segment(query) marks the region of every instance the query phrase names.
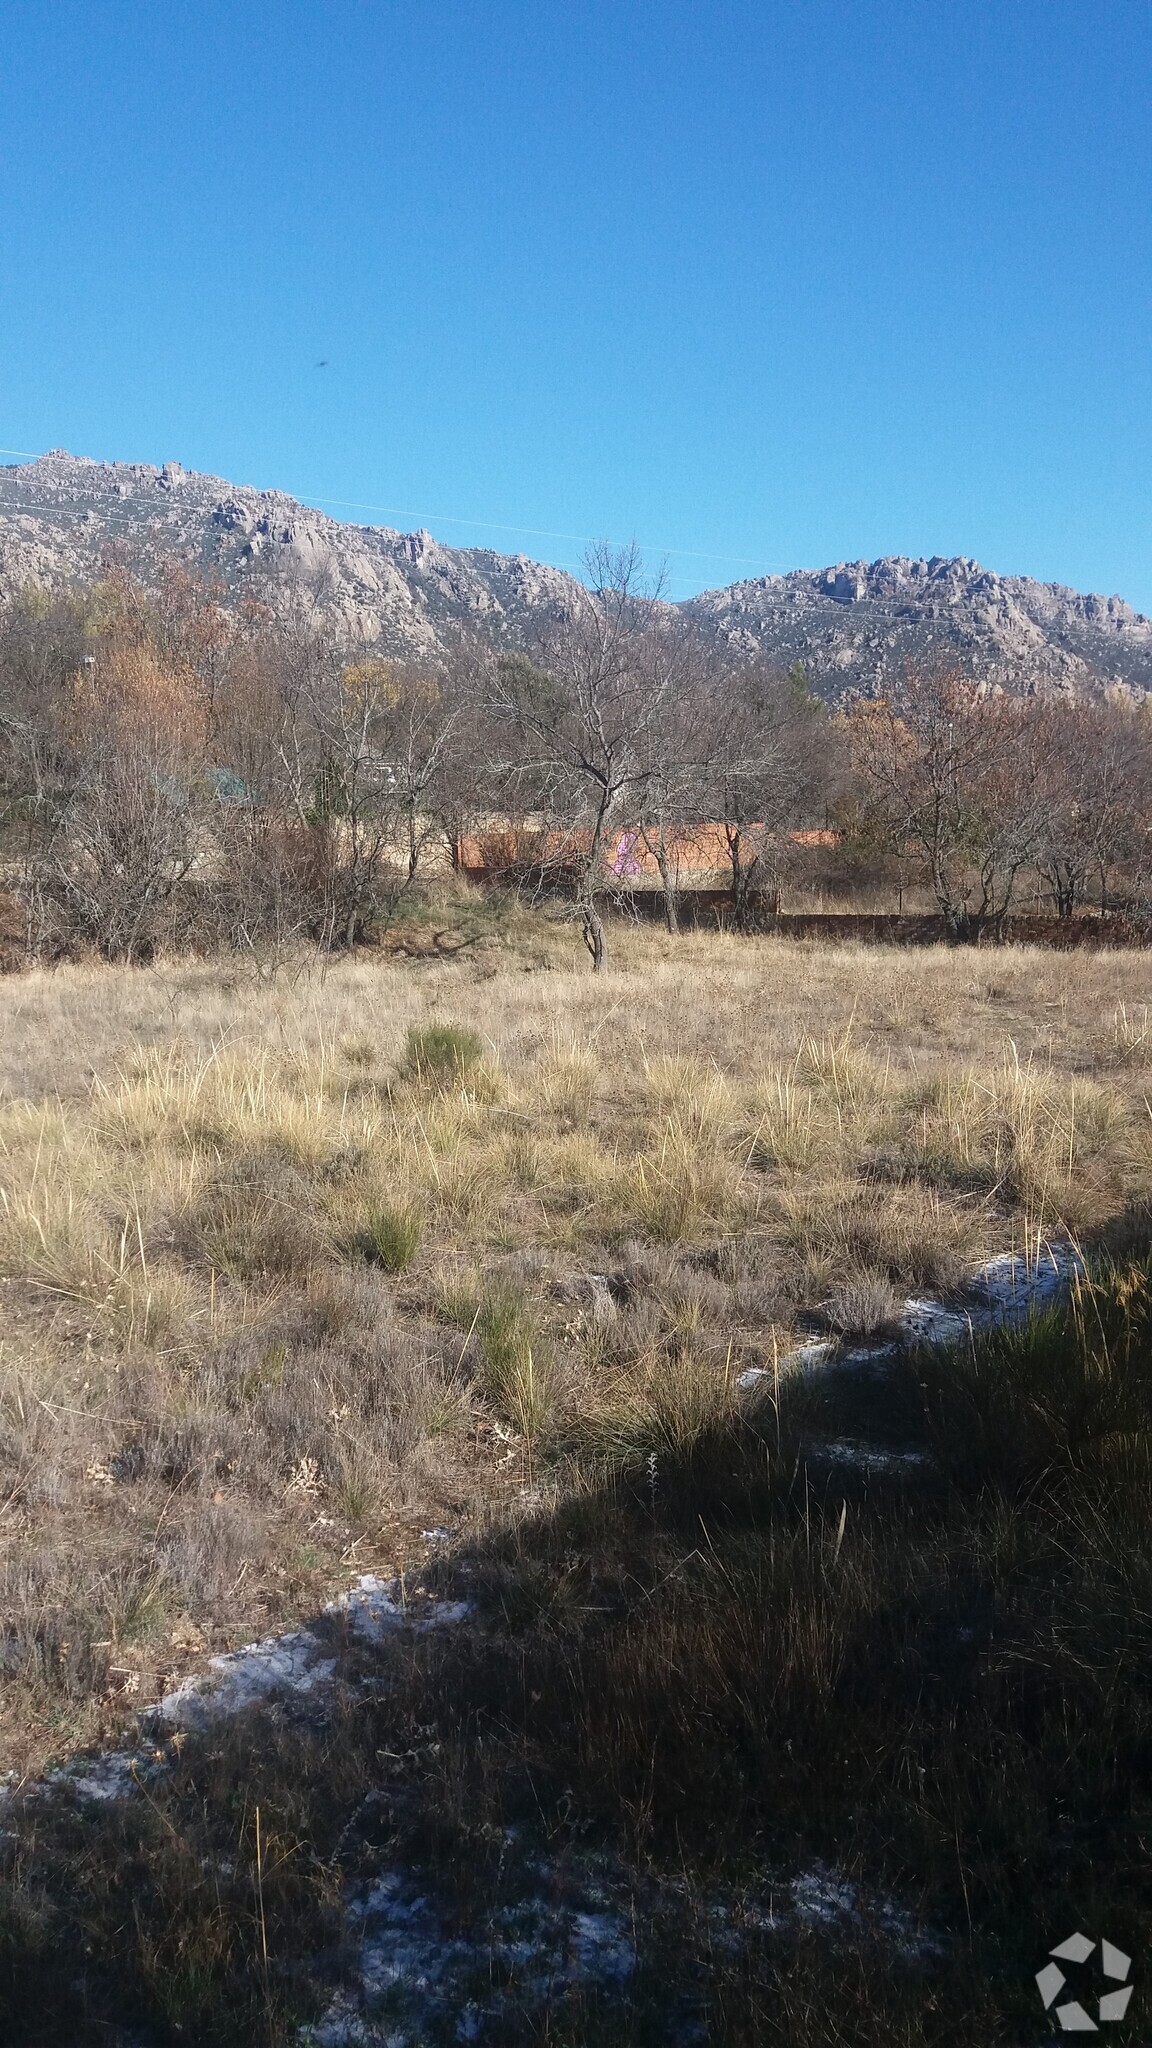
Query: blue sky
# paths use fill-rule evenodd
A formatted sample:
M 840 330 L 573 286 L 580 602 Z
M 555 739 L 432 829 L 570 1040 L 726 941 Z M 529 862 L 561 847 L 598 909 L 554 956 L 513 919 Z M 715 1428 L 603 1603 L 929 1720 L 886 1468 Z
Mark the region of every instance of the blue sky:
M 287 0 L 257 8 L 211 0 L 7 0 L 0 17 L 0 439 L 9 448 L 182 463 L 242 482 L 282 486 L 334 512 L 577 565 L 584 536 L 633 537 L 667 565 L 673 595 L 770 570 L 894 552 L 974 555 L 993 567 L 1113 592 L 1152 612 L 1152 7 L 1143 0 L 464 0 Z

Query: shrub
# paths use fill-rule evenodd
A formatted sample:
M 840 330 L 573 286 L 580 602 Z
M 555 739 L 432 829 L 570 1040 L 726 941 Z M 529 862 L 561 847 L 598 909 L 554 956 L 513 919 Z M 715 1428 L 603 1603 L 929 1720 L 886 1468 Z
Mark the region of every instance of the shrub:
M 407 1077 L 426 1085 L 445 1087 L 460 1085 L 479 1063 L 483 1050 L 482 1039 L 474 1032 L 458 1025 L 437 1023 L 410 1027 L 401 1072 Z
M 862 1268 L 839 1283 L 823 1305 L 823 1314 L 829 1328 L 845 1337 L 866 1337 L 882 1331 L 897 1321 L 901 1311 L 902 1303 L 887 1274 Z
M 310 1209 L 308 1186 L 297 1173 L 273 1160 L 255 1157 L 242 1161 L 208 1185 L 178 1228 L 178 1240 L 193 1256 L 204 1260 L 216 1271 L 238 1281 L 303 1272 L 317 1259 L 321 1243 Z
M 364 1256 L 390 1273 L 402 1272 L 415 1257 L 423 1238 L 423 1220 L 419 1212 L 410 1206 L 385 1204 L 372 1211 L 358 1242 Z
M 629 1221 L 655 1243 L 672 1244 L 693 1238 L 712 1218 L 732 1224 L 740 1210 L 737 1174 L 728 1161 L 707 1146 L 700 1147 L 680 1123 L 672 1117 L 664 1129 L 659 1151 L 638 1160 L 623 1180 L 624 1212 Z
M 475 1322 L 486 1390 L 510 1420 L 530 1442 L 538 1437 L 551 1415 L 553 1403 L 553 1370 L 521 1291 L 505 1281 L 492 1285 L 481 1299 Z

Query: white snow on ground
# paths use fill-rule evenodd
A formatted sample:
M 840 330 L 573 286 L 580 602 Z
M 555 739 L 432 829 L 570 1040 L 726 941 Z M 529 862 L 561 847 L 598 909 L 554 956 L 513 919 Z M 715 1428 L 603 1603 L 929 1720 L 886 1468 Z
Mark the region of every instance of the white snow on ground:
M 1023 1320 L 1056 1304 L 1085 1269 L 1078 1250 L 1067 1242 L 1040 1245 L 1034 1258 L 1007 1253 L 985 1264 L 974 1274 L 970 1283 L 971 1302 L 967 1306 L 952 1308 L 928 1299 L 908 1299 L 900 1321 L 905 1339 L 936 1344 L 961 1341 L 980 1331 Z
M 125 1752 L 107 1752 L 85 1761 L 83 1768 L 67 1770 L 59 1775 L 78 1798 L 96 1802 L 123 1799 L 138 1781 L 139 1760 L 135 1755 Z
M 154 1774 L 157 1768 L 154 1751 L 110 1751 L 78 1759 L 53 1770 L 37 1783 L 22 1785 L 14 1773 L 0 1788 L 0 1811 L 19 1795 L 23 1801 L 49 1798 L 64 1790 L 84 1802 L 101 1803 L 121 1800 L 128 1796 L 144 1778 Z
M 635 1966 L 635 1954 L 631 1940 L 622 1922 L 612 1913 L 577 1913 L 572 1921 L 571 1938 L 572 1966 L 576 1976 L 620 1980 L 630 1976 Z
M 833 1340 L 819 1340 L 798 1348 L 779 1361 L 780 1373 L 809 1372 L 827 1364 L 876 1366 L 895 1356 L 900 1343 L 942 1345 L 969 1342 L 978 1332 L 1021 1321 L 1058 1303 L 1085 1269 L 1080 1254 L 1070 1242 L 1040 1243 L 1034 1255 L 1004 1254 L 986 1263 L 970 1277 L 965 1304 L 950 1304 L 915 1296 L 906 1299 L 898 1324 L 899 1340 L 843 1349 Z M 739 1375 L 737 1386 L 749 1391 L 774 1377 L 765 1369 L 752 1367 Z
M 424 1605 L 411 1613 L 404 1602 L 397 1603 L 395 1582 L 384 1582 L 371 1573 L 360 1577 L 353 1588 L 338 1597 L 324 1609 L 325 1615 L 345 1618 L 350 1631 L 368 1641 L 378 1642 L 397 1629 L 408 1628 L 419 1633 L 459 1623 L 470 1610 L 468 1602 L 446 1602 Z
M 335 1660 L 323 1657 L 320 1640 L 308 1630 L 301 1630 L 261 1641 L 210 1659 L 207 1673 L 194 1675 L 165 1697 L 150 1711 L 155 1718 L 180 1728 L 198 1730 L 229 1717 L 277 1692 L 305 1693 L 331 1680 L 335 1672 Z
M 440 1913 L 411 1877 L 393 1870 L 347 1903 L 347 1925 L 358 1949 L 353 1974 L 321 2018 L 300 2035 L 302 2048 L 415 2048 L 432 2033 L 464 2042 L 498 2043 L 510 2010 L 546 2012 L 572 1987 L 621 1989 L 638 1967 L 624 1871 L 606 1885 L 587 1876 L 582 1900 L 555 1901 L 555 1870 L 537 1865 L 533 1874 L 544 1889 L 493 1911 L 465 1935 L 448 1932 Z M 941 1941 L 895 1901 L 865 1889 L 843 1874 L 819 1865 L 776 1888 L 768 1905 L 716 1903 L 711 1907 L 712 1939 L 728 1949 L 738 1947 L 750 1931 L 787 1935 L 809 1927 L 838 1944 L 878 1938 L 911 1962 L 941 1953 Z M 686 2011 L 670 2023 L 669 2040 L 695 2042 L 704 2038 Z M 565 1875 L 570 1888 L 574 1871 L 569 1863 Z
M 820 1867 L 793 1880 L 791 1887 L 792 1898 L 798 1917 L 807 1922 L 823 1925 L 831 1925 L 855 1918 L 857 1911 L 857 1889 L 850 1881 Z
M 348 1905 L 348 1923 L 359 1942 L 355 1986 L 338 1994 L 324 2017 L 300 2036 L 312 2048 L 353 2048 L 353 2044 L 378 2043 L 394 2048 L 424 2040 L 429 2025 L 453 2023 L 457 2041 L 498 2040 L 502 2014 L 512 2002 L 544 2009 L 568 1986 L 619 1984 L 633 1974 L 635 1954 L 626 1917 L 589 1893 L 577 1910 L 535 1895 L 492 1911 L 474 1935 L 449 1935 L 437 1910 L 408 1877 L 393 1871 Z
M 198 1733 L 258 1703 L 282 1694 L 297 1699 L 335 1681 L 338 1667 L 330 1627 L 323 1636 L 309 1628 L 266 1638 L 210 1660 L 207 1672 L 195 1674 L 154 1704 L 139 1711 L 142 1725 Z M 460 1623 L 470 1610 L 468 1602 L 422 1602 L 412 1610 L 398 1597 L 399 1587 L 368 1574 L 326 1606 L 324 1616 L 343 1624 L 349 1636 L 374 1645 L 403 1630 L 418 1633 Z M 14 1779 L 0 1785 L 0 1808 L 16 1797 L 46 1798 L 65 1791 L 84 1802 L 105 1803 L 128 1797 L 144 1778 L 154 1777 L 166 1767 L 165 1749 L 148 1744 L 136 1750 L 108 1751 L 75 1759 L 35 1785 L 22 1786 Z
M 921 1470 L 929 1463 L 927 1452 L 913 1448 L 886 1448 L 850 1440 L 824 1440 L 812 1446 L 812 1455 L 819 1459 L 836 1464 L 849 1464 L 867 1473 L 896 1475 Z
M 338 1994 L 323 2019 L 300 2036 L 312 2048 L 415 2048 L 429 2023 L 452 2023 L 457 2041 L 499 2040 L 501 2016 L 513 1999 L 545 2009 L 567 1986 L 622 1986 L 637 1967 L 629 1921 L 620 1903 L 588 1881 L 578 1907 L 534 1894 L 493 1911 L 475 1933 L 449 1934 L 435 1908 L 403 1874 L 391 1872 L 347 1905 L 348 1928 L 359 1949 L 351 1986 Z M 271 1636 L 210 1660 L 208 1670 L 188 1679 L 140 1717 L 179 1730 L 201 1731 L 277 1694 L 300 1699 L 336 1681 L 335 1625 L 365 1644 L 379 1644 L 405 1630 L 419 1632 L 460 1623 L 470 1611 L 468 1602 L 420 1603 L 410 1610 L 400 1585 L 366 1574 L 328 1605 L 317 1626 Z M 1034 1260 L 1009 1255 L 990 1261 L 973 1276 L 965 1308 L 919 1299 L 906 1301 L 896 1342 L 844 1349 L 831 1340 L 808 1343 L 780 1362 L 784 1372 L 810 1371 L 828 1363 L 880 1367 L 906 1342 L 946 1344 L 1027 1315 L 1058 1301 L 1084 1267 L 1072 1245 L 1041 1245 Z M 936 1953 L 940 1944 L 891 1901 L 864 1898 L 852 1880 L 818 1867 L 783 1888 L 789 1904 L 743 1913 L 746 1927 L 817 1926 L 844 1940 L 877 1932 L 908 1956 Z M 128 1796 L 141 1778 L 165 1768 L 160 1751 L 146 1749 L 83 1758 L 45 1782 L 43 1792 L 67 1787 L 80 1799 L 103 1803 Z M 832 1440 L 818 1447 L 823 1457 L 878 1472 L 910 1469 L 924 1463 L 924 1453 Z M 757 1368 L 740 1375 L 739 1386 L 750 1389 L 772 1376 Z M 438 1529 L 426 1535 L 441 1542 L 449 1533 Z
M 141 1717 L 183 1730 L 201 1730 L 277 1694 L 302 1697 L 334 1681 L 337 1669 L 329 1631 L 304 1628 L 264 1639 L 211 1659 L 207 1671 L 188 1678 Z M 1069 1243 L 1041 1244 L 1033 1258 L 1009 1253 L 987 1263 L 971 1278 L 968 1306 L 956 1307 L 916 1297 L 906 1301 L 899 1325 L 904 1341 L 938 1344 L 970 1339 L 975 1332 L 1023 1318 L 1058 1301 L 1084 1268 L 1079 1253 Z M 325 1618 L 343 1622 L 349 1635 L 374 1644 L 405 1628 L 419 1631 L 457 1624 L 469 1611 L 466 1601 L 423 1605 L 410 1613 L 397 1585 L 367 1573 L 325 1608 Z M 51 1782 L 69 1784 L 78 1797 L 99 1801 L 123 1796 L 133 1787 L 138 1759 L 126 1752 L 112 1752 L 79 1762 Z M 896 1353 L 893 1343 L 843 1350 L 830 1340 L 803 1345 L 780 1362 L 784 1372 L 812 1370 L 833 1360 L 845 1364 L 878 1365 Z M 818 1454 L 834 1462 L 851 1463 L 872 1472 L 909 1470 L 923 1462 L 923 1454 L 834 1440 L 820 1446 Z M 764 1369 L 754 1368 L 740 1375 L 738 1385 L 747 1390 L 772 1377 Z M 439 1539 L 448 1532 L 428 1531 Z
M 940 1953 L 940 1943 L 936 1937 L 919 1926 L 911 1915 L 890 1899 L 865 1894 L 853 1881 L 820 1865 L 793 1880 L 790 1887 L 794 1912 L 799 1921 L 828 1930 L 830 1934 L 855 1935 L 876 1930 L 908 1957 Z
M 150 1717 L 184 1729 L 202 1729 L 278 1692 L 300 1696 L 332 1681 L 337 1669 L 330 1642 L 308 1628 L 265 1639 L 210 1659 L 208 1672 L 191 1677 L 150 1710 Z M 407 1627 L 419 1631 L 451 1625 L 463 1619 L 468 1610 L 467 1602 L 441 1603 L 410 1613 L 397 1599 L 395 1586 L 368 1573 L 324 1609 L 325 1616 L 344 1621 L 349 1634 L 374 1644 Z

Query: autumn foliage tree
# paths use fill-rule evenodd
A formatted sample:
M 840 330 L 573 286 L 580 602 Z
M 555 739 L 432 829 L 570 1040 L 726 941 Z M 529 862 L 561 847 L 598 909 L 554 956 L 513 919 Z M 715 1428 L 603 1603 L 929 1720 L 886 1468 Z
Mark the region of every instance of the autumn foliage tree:
M 76 767 L 72 787 L 41 865 L 47 894 L 57 900 L 72 928 L 112 959 L 134 960 L 152 951 L 164 909 L 193 865 L 204 806 L 207 708 L 193 674 L 163 661 L 146 641 L 103 644 L 100 654 L 88 657 L 74 676 L 66 732 Z
M 605 907 L 656 866 L 668 930 L 677 930 L 683 866 L 699 869 L 702 845 L 727 864 L 736 925 L 749 928 L 796 858 L 795 829 L 821 823 L 837 789 L 852 841 L 878 872 L 887 860 L 924 878 L 955 941 L 999 930 L 1025 879 L 1065 920 L 1094 900 L 1141 910 L 1152 898 L 1152 716 L 1137 704 L 981 693 L 957 672 L 910 668 L 890 698 L 829 718 L 798 672 L 783 676 L 702 639 L 644 576 L 634 550 L 592 555 L 587 580 L 526 651 L 486 646 L 475 627 L 434 663 L 400 662 L 336 629 L 314 589 L 232 604 L 212 581 L 172 567 L 147 591 L 121 568 L 87 590 L 54 595 L 29 588 L 0 608 L 0 837 L 7 949 L 22 923 L 28 952 L 50 954 L 86 945 L 115 960 L 146 960 L 162 944 L 239 947 L 264 959 L 303 937 L 329 948 L 354 946 L 378 933 L 425 872 L 474 837 L 512 873 L 546 874 L 578 920 L 595 969 L 606 963 Z

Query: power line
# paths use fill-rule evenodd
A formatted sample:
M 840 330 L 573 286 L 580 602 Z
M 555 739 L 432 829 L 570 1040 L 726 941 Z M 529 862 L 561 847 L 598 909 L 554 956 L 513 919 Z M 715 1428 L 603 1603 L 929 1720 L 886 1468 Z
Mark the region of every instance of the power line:
M 85 522 L 90 517 L 90 508 L 83 508 L 25 501 L 9 504 L 0 499 L 0 514 L 42 513 L 57 518 L 71 518 Z M 672 579 L 663 592 L 671 602 L 680 602 L 684 597 L 698 594 L 695 589 L 688 587 L 683 576 Z M 542 566 L 559 569 L 579 579 L 581 572 L 586 566 L 583 562 L 569 558 L 557 558 Z M 738 558 L 714 558 L 730 560 Z
M 602 537 L 473 518 L 457 515 L 434 514 L 409 508 L 390 507 L 367 501 L 353 501 L 308 492 L 297 494 L 297 501 L 306 504 L 375 511 L 390 517 L 436 522 L 441 525 L 461 525 L 475 530 L 511 533 L 533 538 L 556 538 L 584 545 L 595 545 Z M 647 552 L 663 556 L 733 564 L 767 570 L 786 570 L 792 565 L 780 562 L 766 562 L 761 558 L 741 557 L 717 551 L 690 550 L 647 543 L 635 543 Z M 0 448 L 0 454 L 12 454 L 36 460 L 32 452 Z M 32 505 L 23 509 L 66 511 L 70 508 Z M 607 545 L 617 547 L 631 543 L 608 540 Z
M 367 509 L 398 517 L 434 520 L 442 524 L 457 524 L 474 528 L 523 534 L 532 537 L 558 538 L 588 545 L 595 545 L 603 536 L 582 535 L 556 530 L 542 529 L 491 520 L 478 520 L 457 515 L 431 514 L 407 508 L 388 507 L 364 501 L 350 501 L 308 492 L 303 495 L 318 505 L 336 505 L 349 509 Z M 656 554 L 772 568 L 786 568 L 784 563 L 763 563 L 762 557 L 746 558 L 715 551 L 690 550 L 647 543 L 636 543 Z M 622 546 L 630 543 L 608 540 L 607 545 Z
M 63 517 L 87 518 L 91 508 L 70 506 L 51 503 L 38 503 L 34 501 L 19 500 L 15 504 L 2 508 L 9 510 L 44 512 Z

